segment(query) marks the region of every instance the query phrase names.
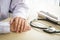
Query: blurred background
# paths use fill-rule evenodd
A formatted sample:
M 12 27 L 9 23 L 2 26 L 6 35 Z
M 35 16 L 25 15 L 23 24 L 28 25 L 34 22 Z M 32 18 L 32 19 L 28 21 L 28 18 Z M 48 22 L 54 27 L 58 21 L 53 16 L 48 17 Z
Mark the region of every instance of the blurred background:
M 60 0 L 26 0 L 26 4 L 28 5 L 29 9 L 29 17 L 27 17 L 31 20 L 37 18 L 37 12 L 43 11 L 48 12 L 53 15 L 57 17 L 60 17 L 60 9 L 59 2 Z

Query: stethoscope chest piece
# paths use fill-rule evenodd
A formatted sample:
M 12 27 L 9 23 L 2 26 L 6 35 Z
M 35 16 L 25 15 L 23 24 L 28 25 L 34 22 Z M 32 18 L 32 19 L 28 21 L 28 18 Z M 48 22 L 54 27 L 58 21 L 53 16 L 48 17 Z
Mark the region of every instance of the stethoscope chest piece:
M 50 27 L 46 29 L 43 29 L 44 32 L 51 33 L 60 33 L 60 30 L 56 30 L 55 28 L 51 27 Z

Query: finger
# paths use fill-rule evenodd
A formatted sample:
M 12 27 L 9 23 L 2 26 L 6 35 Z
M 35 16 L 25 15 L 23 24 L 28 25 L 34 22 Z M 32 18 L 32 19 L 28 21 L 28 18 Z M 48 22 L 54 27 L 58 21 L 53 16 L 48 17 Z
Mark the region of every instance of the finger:
M 24 25 L 25 27 L 24 26 L 23 31 L 26 31 L 27 25 L 26 20 Z
M 20 32 L 21 26 L 21 19 L 19 19 L 18 28 L 17 27 L 17 32 Z
M 14 24 L 13 22 L 10 26 L 10 31 L 15 31 L 14 28 L 15 30 L 14 25 Z
M 18 22 L 19 18 L 17 16 L 15 19 L 15 31 L 17 31 Z
M 10 24 L 12 24 L 14 19 L 13 17 L 10 21 Z
M 31 29 L 31 26 L 26 22 L 25 21 L 25 26 L 24 31 L 27 31 Z
M 26 26 L 24 26 L 25 22 L 24 24 L 25 20 L 23 18 L 22 20 L 21 27 L 21 31 L 19 32 L 23 32 L 23 28 Z
M 31 26 L 27 26 L 26 30 L 30 30 L 31 28 Z
M 27 22 L 27 30 L 30 30 L 31 28 L 31 27 Z

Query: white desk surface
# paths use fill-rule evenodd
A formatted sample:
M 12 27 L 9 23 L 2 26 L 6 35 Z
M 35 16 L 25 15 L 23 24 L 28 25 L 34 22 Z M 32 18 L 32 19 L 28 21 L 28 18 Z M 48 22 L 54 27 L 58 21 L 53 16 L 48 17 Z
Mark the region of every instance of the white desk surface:
M 49 34 L 44 32 L 40 29 L 38 29 L 32 28 L 31 30 L 26 32 L 20 33 L 12 33 L 12 32 L 8 34 L 0 34 L 0 40 L 60 40 L 60 33 L 58 34 Z M 43 23 L 44 23 L 49 26 L 49 25 L 55 27 L 56 29 L 60 29 L 60 26 L 54 24 L 44 21 L 39 21 Z M 9 19 L 5 20 L 6 21 Z

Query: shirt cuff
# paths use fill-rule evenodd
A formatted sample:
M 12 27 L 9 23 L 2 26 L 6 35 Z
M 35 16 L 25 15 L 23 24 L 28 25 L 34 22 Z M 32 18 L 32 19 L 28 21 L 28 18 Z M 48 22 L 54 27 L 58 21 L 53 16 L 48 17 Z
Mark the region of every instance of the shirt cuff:
M 10 26 L 9 22 L 0 22 L 0 33 L 10 33 Z

